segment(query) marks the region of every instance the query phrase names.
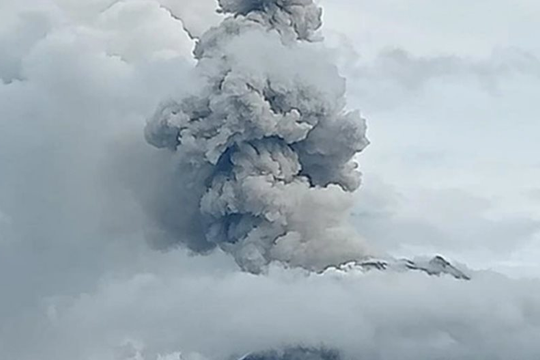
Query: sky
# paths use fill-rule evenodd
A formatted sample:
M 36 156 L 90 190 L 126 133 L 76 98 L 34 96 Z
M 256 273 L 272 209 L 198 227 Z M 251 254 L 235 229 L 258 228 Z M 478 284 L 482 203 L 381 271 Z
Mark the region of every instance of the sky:
M 380 208 L 373 215 L 378 225 L 364 216 L 367 211 L 359 200 L 358 220 L 392 251 L 445 251 L 482 268 L 493 268 L 506 273 L 536 276 L 538 239 L 538 187 L 539 165 L 535 155 L 538 146 L 534 135 L 540 129 L 536 117 L 539 108 L 534 99 L 540 76 L 539 49 L 533 38 L 536 25 L 531 20 L 540 10 L 539 5 L 531 1 L 499 1 L 470 4 L 460 1 L 449 3 L 434 1 L 379 1 L 328 1 L 326 15 L 326 25 L 337 48 L 342 50 L 341 64 L 348 79 L 350 104 L 361 109 L 368 120 L 370 144 L 360 163 L 365 176 L 365 188 L 357 196 L 378 203 Z
M 80 360 L 160 360 L 223 359 L 289 344 L 337 347 L 347 358 L 394 359 L 533 359 L 540 351 L 537 340 L 540 335 L 540 262 L 540 163 L 537 159 L 540 105 L 535 96 L 540 85 L 540 49 L 537 44 L 539 4 L 533 0 L 455 1 L 451 3 L 435 0 L 322 0 L 325 44 L 347 82 L 348 108 L 359 109 L 367 120 L 370 145 L 358 158 L 364 182 L 356 193 L 350 221 L 366 241 L 381 253 L 410 257 L 441 254 L 474 274 L 471 282 L 412 274 L 310 274 L 273 265 L 266 276 L 242 273 L 230 257 L 218 251 L 206 256 L 193 256 L 182 249 L 160 251 L 149 241 L 146 215 L 138 200 L 151 201 L 156 192 L 146 191 L 162 180 L 155 170 L 163 159 L 144 141 L 143 128 L 161 100 L 185 96 L 196 86 L 190 71 L 194 65 L 192 36 L 198 36 L 221 20 L 211 0 L 86 0 L 4 0 L 0 1 L 0 295 L 0 354 L 7 359 Z

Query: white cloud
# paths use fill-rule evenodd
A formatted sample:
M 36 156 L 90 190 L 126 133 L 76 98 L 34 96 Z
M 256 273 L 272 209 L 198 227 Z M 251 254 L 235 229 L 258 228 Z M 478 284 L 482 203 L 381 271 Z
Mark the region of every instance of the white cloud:
M 217 0 L 199 0 L 195 1 L 185 0 L 157 0 L 161 5 L 170 10 L 173 15 L 182 20 L 186 28 L 192 36 L 199 37 L 205 31 L 212 26 L 217 25 L 222 18 L 217 12 Z
M 533 359 L 538 350 L 536 339 L 540 330 L 540 314 L 536 306 L 539 300 L 538 281 L 512 280 L 491 273 L 476 273 L 472 282 L 457 281 L 449 277 L 435 278 L 419 274 L 391 274 L 373 273 L 341 277 L 313 275 L 307 277 L 304 273 L 276 268 L 267 276 L 255 276 L 234 271 L 193 271 L 178 265 L 184 260 L 181 254 L 170 254 L 165 258 L 155 258 L 152 263 L 153 272 L 105 279 L 94 292 L 73 297 L 58 306 L 56 321 L 42 329 L 53 336 L 40 350 L 41 358 L 46 359 L 61 355 L 65 358 L 90 358 L 109 359 L 126 337 L 144 345 L 145 359 L 154 359 L 160 353 L 171 353 L 178 348 L 187 353 L 200 352 L 204 357 L 220 359 L 288 344 L 325 345 L 338 348 L 347 355 L 381 359 L 432 359 L 444 354 L 444 359 L 505 359 L 517 356 L 521 359 Z
M 539 109 L 532 97 L 539 84 L 539 62 L 537 56 L 515 48 L 495 51 L 486 58 L 451 56 L 417 56 L 403 50 L 384 51 L 372 60 L 363 59 L 354 48 L 342 51 L 350 41 L 333 33 L 330 39 L 337 52 L 341 68 L 348 78 L 350 103 L 362 108 L 368 120 L 369 134 L 372 143 L 360 160 L 365 176 L 365 185 L 359 196 L 356 223 L 361 233 L 381 248 L 408 254 L 413 251 L 450 253 L 459 258 L 468 260 L 480 267 L 491 267 L 508 271 L 508 262 L 512 262 L 512 273 L 519 272 L 519 262 L 510 259 L 520 258 L 538 243 L 538 222 L 540 218 L 540 203 L 531 194 L 536 189 L 540 174 L 535 152 L 538 147 L 535 135 L 539 130 L 536 115 Z M 538 274 L 538 268 L 524 265 L 522 274 Z M 379 188 L 381 182 L 389 185 Z
M 454 55 L 463 56 L 483 57 L 492 52 L 494 48 L 516 47 L 537 51 L 536 39 L 533 34 L 538 33 L 538 24 L 534 17 L 540 9 L 539 3 L 534 0 L 523 0 L 517 5 L 513 0 L 496 0 L 488 2 L 484 1 L 472 3 L 466 0 L 459 0 L 448 2 L 425 0 L 392 0 L 375 2 L 368 0 L 320 0 L 325 8 L 325 20 L 327 27 L 348 34 L 361 51 L 363 56 L 373 57 L 386 48 L 404 48 L 423 57 L 449 53 Z
M 435 252 L 467 258 L 473 253 L 477 258 L 476 266 L 486 266 L 485 261 L 480 258 L 491 258 L 491 265 L 508 258 L 509 254 L 520 251 L 524 247 L 536 242 L 536 237 L 540 232 L 540 220 L 535 213 L 515 213 L 501 207 L 501 203 L 488 197 L 483 197 L 459 188 L 445 188 L 431 189 L 419 186 L 415 188 L 409 187 L 407 191 L 397 189 L 368 174 L 363 190 L 358 195 L 358 204 L 353 220 L 361 234 L 381 249 L 395 253 L 410 256 L 411 250 L 427 252 Z

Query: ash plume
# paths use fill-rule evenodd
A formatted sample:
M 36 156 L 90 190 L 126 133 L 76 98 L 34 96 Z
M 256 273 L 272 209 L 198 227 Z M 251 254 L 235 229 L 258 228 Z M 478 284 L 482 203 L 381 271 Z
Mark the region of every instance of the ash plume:
M 242 269 L 259 274 L 271 261 L 279 261 L 290 266 L 316 270 L 365 257 L 367 253 L 366 246 L 348 223 L 348 216 L 352 201 L 351 193 L 360 186 L 360 175 L 353 157 L 368 145 L 365 121 L 357 111 L 347 111 L 345 100 L 345 80 L 339 76 L 336 66 L 314 45 L 321 25 L 322 10 L 310 0 L 219 0 L 220 12 L 230 14 L 219 26 L 212 28 L 202 35 L 194 50 L 197 65 L 194 71 L 203 85 L 188 97 L 163 103 L 149 121 L 145 130 L 146 139 L 152 145 L 172 152 L 174 170 L 161 195 L 161 201 L 150 211 L 159 231 L 169 239 L 167 244 L 181 244 L 198 253 L 204 253 L 218 247 L 231 254 Z

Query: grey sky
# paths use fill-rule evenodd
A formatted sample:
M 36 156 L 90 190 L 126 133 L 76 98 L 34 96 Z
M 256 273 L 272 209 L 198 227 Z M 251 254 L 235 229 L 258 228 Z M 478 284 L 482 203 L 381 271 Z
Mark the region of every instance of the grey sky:
M 365 192 L 360 197 L 372 197 L 370 186 L 374 192 L 384 189 L 381 197 L 395 197 L 400 205 L 390 210 L 393 219 L 410 224 L 392 235 L 391 250 L 401 247 L 421 243 L 431 251 L 445 245 L 438 242 L 437 238 L 470 261 L 478 261 L 479 266 L 532 275 L 539 272 L 530 268 L 538 252 L 531 250 L 540 246 L 536 224 L 540 215 L 540 203 L 531 194 L 537 189 L 540 178 L 540 165 L 536 155 L 539 149 L 536 137 L 540 130 L 537 115 L 540 109 L 535 97 L 540 85 L 540 50 L 534 38 L 539 26 L 533 19 L 540 11 L 540 5 L 533 1 L 499 1 L 467 3 L 460 1 L 449 3 L 434 1 L 322 1 L 326 8 L 326 26 L 330 33 L 329 39 L 341 52 L 340 62 L 349 81 L 351 103 L 361 108 L 368 119 L 372 144 L 360 162 L 365 175 Z M 378 220 L 382 222 L 380 231 L 370 235 L 386 237 L 392 220 Z M 479 211 L 468 199 L 478 199 L 487 205 Z M 510 233 L 502 229 L 510 222 L 514 224 Z M 422 212 L 412 210 L 422 204 Z M 455 219 L 452 213 L 458 214 L 463 220 Z M 433 223 L 433 218 L 439 218 L 438 225 Z M 446 196 L 455 192 L 461 196 Z

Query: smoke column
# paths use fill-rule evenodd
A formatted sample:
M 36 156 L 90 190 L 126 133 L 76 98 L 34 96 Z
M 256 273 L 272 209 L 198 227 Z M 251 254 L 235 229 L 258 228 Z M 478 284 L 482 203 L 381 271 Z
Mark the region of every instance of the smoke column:
M 315 270 L 367 256 L 366 246 L 348 223 L 353 191 L 360 186 L 360 175 L 353 157 L 368 145 L 365 122 L 356 111 L 347 111 L 345 101 L 345 81 L 317 45 L 317 31 L 322 25 L 322 10 L 310 0 L 219 0 L 220 12 L 230 14 L 219 26 L 212 28 L 202 35 L 193 51 L 198 64 L 194 70 L 201 86 L 188 97 L 163 103 L 149 121 L 145 130 L 146 139 L 151 145 L 173 152 L 174 164 L 170 183 L 162 189 L 161 201 L 151 210 L 156 225 L 172 244 L 183 244 L 196 253 L 206 253 L 217 246 L 233 256 L 242 269 L 258 274 L 273 260 L 292 266 Z

